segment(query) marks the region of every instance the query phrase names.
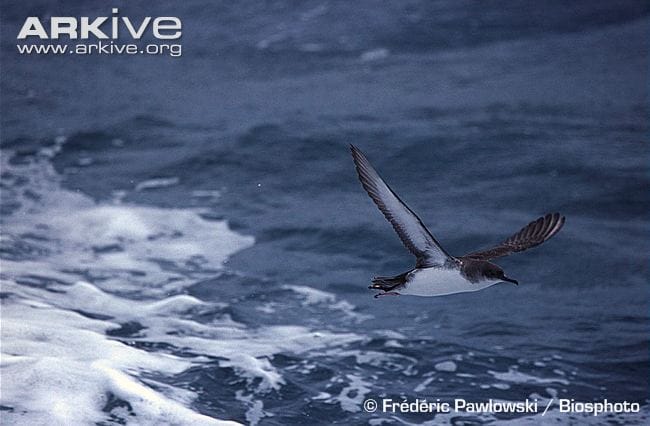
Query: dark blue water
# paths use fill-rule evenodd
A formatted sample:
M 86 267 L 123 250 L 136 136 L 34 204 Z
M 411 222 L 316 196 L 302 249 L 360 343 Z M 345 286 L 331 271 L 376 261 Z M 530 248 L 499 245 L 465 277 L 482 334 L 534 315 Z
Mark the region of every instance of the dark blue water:
M 389 5 L 373 2 L 193 2 L 121 6 L 122 16 L 178 16 L 183 20 L 182 57 L 20 56 L 14 39 L 26 15 L 109 16 L 111 7 L 99 2 L 59 5 L 42 2 L 2 6 L 1 142 L 2 282 L 2 424 L 208 424 L 217 419 L 257 424 L 562 424 L 647 424 L 650 400 L 648 255 L 649 251 L 648 30 L 650 7 L 644 2 L 414 2 Z M 480 292 L 437 298 L 389 297 L 374 300 L 367 287 L 372 276 L 396 274 L 411 268 L 413 260 L 358 183 L 347 144 L 359 145 L 393 188 L 417 212 L 448 251 L 457 255 L 496 243 L 545 212 L 560 211 L 568 218 L 564 230 L 543 246 L 498 262 L 520 285 L 498 285 Z M 366 399 L 516 400 L 562 398 L 638 402 L 642 413 L 594 416 L 562 413 L 553 405 L 547 415 L 366 413 L 362 403 Z

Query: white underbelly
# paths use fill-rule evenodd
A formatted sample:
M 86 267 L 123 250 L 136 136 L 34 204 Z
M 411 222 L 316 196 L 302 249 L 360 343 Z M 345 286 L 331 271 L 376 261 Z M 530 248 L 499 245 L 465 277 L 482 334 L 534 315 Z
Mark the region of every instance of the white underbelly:
M 427 296 L 438 296 L 464 292 L 468 292 L 480 290 L 495 284 L 497 281 L 486 280 L 475 283 L 470 282 L 461 275 L 460 271 L 455 269 L 431 268 L 427 268 L 412 272 L 408 277 L 406 285 L 398 290 L 399 293 L 404 295 Z

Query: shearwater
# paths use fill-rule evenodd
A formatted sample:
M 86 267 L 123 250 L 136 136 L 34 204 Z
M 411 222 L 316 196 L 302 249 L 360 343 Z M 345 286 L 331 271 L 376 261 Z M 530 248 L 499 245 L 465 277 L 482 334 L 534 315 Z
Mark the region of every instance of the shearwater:
M 533 221 L 495 247 L 470 253 L 463 256 L 452 256 L 446 252 L 417 216 L 382 179 L 362 152 L 355 145 L 350 145 L 351 151 L 359 178 L 364 188 L 386 218 L 391 224 L 405 246 L 416 258 L 415 268 L 393 277 L 375 277 L 368 288 L 383 291 L 374 296 L 393 295 L 438 296 L 480 290 L 501 282 L 510 282 L 518 285 L 518 281 L 506 276 L 502 268 L 489 261 L 493 259 L 529 249 L 543 243 L 559 232 L 565 222 L 565 217 L 558 213 L 548 214 Z

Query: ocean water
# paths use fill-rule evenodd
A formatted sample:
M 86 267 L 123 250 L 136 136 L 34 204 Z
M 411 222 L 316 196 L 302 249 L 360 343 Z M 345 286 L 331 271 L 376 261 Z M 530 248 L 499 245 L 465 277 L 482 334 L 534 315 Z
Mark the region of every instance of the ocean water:
M 184 27 L 182 57 L 62 56 L 18 56 L 14 39 L 26 15 L 106 16 L 111 10 L 102 2 L 34 2 L 2 5 L 0 124 L 1 424 L 218 424 L 230 422 L 266 425 L 307 424 L 647 424 L 650 420 L 650 293 L 648 288 L 649 218 L 648 66 L 650 7 L 644 2 L 412 2 L 390 5 L 374 2 L 165 2 L 122 6 L 121 13 L 130 16 L 180 16 Z M 544 213 L 560 210 L 568 218 L 563 231 L 541 247 L 497 262 L 521 285 L 498 285 L 483 291 L 438 298 L 390 297 L 375 299 L 367 288 L 373 275 L 397 274 L 412 267 L 413 260 L 359 185 L 348 150 L 350 142 L 361 148 L 389 183 L 418 214 L 450 253 L 459 255 L 497 242 Z M 543 415 L 367 413 L 362 404 L 367 399 L 513 401 L 570 398 L 585 402 L 604 399 L 640 403 L 640 413 L 595 416 L 559 412 L 556 404 Z

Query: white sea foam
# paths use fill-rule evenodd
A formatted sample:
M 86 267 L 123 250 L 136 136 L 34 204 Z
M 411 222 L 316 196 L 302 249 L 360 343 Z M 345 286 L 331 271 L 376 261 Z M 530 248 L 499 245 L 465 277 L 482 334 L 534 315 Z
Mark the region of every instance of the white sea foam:
M 521 372 L 514 368 L 510 368 L 507 372 L 497 372 L 489 370 L 488 373 L 497 379 L 502 381 L 514 383 L 523 383 L 542 384 L 559 383 L 565 385 L 569 385 L 569 383 L 566 379 L 562 378 L 542 378 Z
M 435 377 L 429 377 L 415 387 L 414 390 L 416 392 L 421 392 L 425 390 L 430 383 L 434 381 Z
M 247 378 L 251 385 L 257 377 L 262 379 L 256 389 L 260 392 L 266 392 L 272 389 L 277 391 L 285 382 L 281 375 L 273 368 L 268 359 L 264 358 L 259 358 L 246 354 L 238 354 L 240 355 L 231 356 L 229 360 L 219 362 L 220 367 L 231 367 L 238 371 L 243 376 Z
M 18 236 L 27 234 L 37 227 L 42 238 L 57 242 L 55 246 L 50 248 L 50 253 L 33 263 L 11 262 L 5 264 L 5 272 L 21 273 L 32 272 L 57 274 L 68 271 L 86 271 L 100 286 L 121 292 L 142 291 L 150 295 L 163 293 L 179 288 L 179 282 L 203 272 L 219 270 L 230 254 L 251 245 L 253 240 L 249 237 L 240 236 L 229 230 L 225 222 L 210 222 L 203 219 L 195 211 L 187 210 L 118 205 L 67 205 L 50 206 L 47 211 L 28 213 L 9 223 L 12 234 Z
M 154 189 L 162 188 L 166 187 L 173 186 L 179 183 L 179 177 L 171 177 L 169 178 L 156 178 L 147 180 L 140 182 L 135 186 L 135 190 L 138 191 Z
M 374 351 L 348 350 L 335 349 L 325 352 L 325 354 L 342 358 L 350 356 L 355 357 L 356 364 L 361 365 L 371 365 L 371 366 L 393 371 L 400 371 L 405 372 L 417 365 L 418 361 L 415 358 L 400 354 Z
M 104 410 L 111 396 L 128 402 L 131 410 L 124 416 L 134 419 L 140 424 L 180 423 L 209 424 L 223 423 L 195 412 L 182 403 L 143 384 L 140 375 L 148 370 L 169 375 L 180 373 L 191 365 L 188 360 L 162 353 L 144 351 L 107 338 L 104 331 L 117 326 L 112 322 L 87 318 L 74 312 L 11 296 L 11 301 L 4 301 L 2 312 L 2 405 L 12 409 L 3 413 L 3 424 L 48 424 L 53 425 L 90 424 L 106 420 L 108 415 Z
M 348 385 L 343 388 L 338 396 L 337 396 L 327 401 L 330 402 L 338 402 L 343 410 L 350 412 L 358 412 L 362 410 L 361 405 L 364 400 L 366 395 L 371 392 L 371 384 L 363 379 L 362 377 L 356 374 L 348 374 L 346 377 L 348 381 Z
M 191 196 L 195 198 L 219 199 L 221 196 L 221 191 L 217 190 L 194 190 L 191 192 Z
M 455 372 L 457 369 L 457 364 L 453 361 L 444 361 L 438 363 L 434 365 L 434 367 L 437 371 L 446 372 Z
M 53 274 L 67 282 L 75 277 L 92 278 L 96 286 L 120 292 L 135 291 L 139 294 L 160 295 L 176 290 L 201 273 L 213 273 L 221 268 L 228 256 L 253 244 L 254 238 L 232 232 L 225 221 L 209 221 L 201 217 L 201 211 L 188 209 L 167 209 L 139 206 L 98 204 L 82 194 L 61 189 L 58 182 L 58 177 L 47 161 L 37 161 L 19 168 L 10 166 L 3 158 L 2 169 L 11 169 L 29 181 L 28 193 L 38 192 L 38 197 L 26 196 L 20 192 L 14 195 L 22 206 L 20 211 L 7 218 L 3 237 L 18 241 L 36 232 L 40 241 L 45 241 L 42 255 L 37 260 L 14 262 L 3 260 L 3 272 L 13 275 Z
M 227 305 L 218 301 L 203 301 L 182 292 L 184 288 L 203 278 L 218 276 L 229 256 L 253 243 L 253 239 L 231 231 L 225 222 L 205 220 L 199 211 L 187 209 L 167 209 L 120 204 L 98 204 L 81 194 L 61 189 L 49 162 L 40 160 L 23 166 L 11 166 L 3 159 L 3 168 L 26 180 L 25 192 L 15 184 L 8 195 L 21 204 L 21 209 L 5 219 L 2 237 L 4 246 L 30 244 L 34 247 L 27 259 L 2 259 L 2 291 L 8 296 L 2 299 L 2 405 L 10 408 L 2 414 L 3 424 L 86 424 L 112 420 L 140 424 L 220 424 L 219 420 L 198 413 L 190 407 L 196 395 L 193 391 L 166 384 L 149 376 L 170 377 L 216 357 L 222 368 L 231 368 L 249 383 L 235 396 L 248 406 L 247 421 L 254 423 L 269 415 L 254 394 L 277 391 L 285 381 L 272 363 L 273 355 L 283 352 L 304 352 L 358 341 L 360 336 L 314 331 L 302 326 L 271 326 L 251 329 L 222 312 Z M 140 326 L 128 338 L 109 337 L 126 322 Z M 212 318 L 208 324 L 195 321 L 196 314 L 206 313 Z M 172 353 L 181 352 L 182 357 L 156 349 L 141 348 L 168 347 Z
M 285 352 L 304 352 L 319 348 L 346 344 L 359 339 L 356 335 L 314 332 L 302 327 L 278 326 L 250 330 L 226 316 L 207 325 L 183 317 L 184 313 L 216 306 L 188 296 L 175 296 L 158 301 L 145 303 L 108 294 L 88 283 L 80 282 L 70 286 L 54 285 L 47 301 L 33 302 L 22 297 L 37 297 L 41 289 L 4 282 L 2 288 L 21 299 L 5 301 L 3 308 L 2 351 L 10 357 L 3 356 L 3 383 L 16 392 L 3 392 L 3 404 L 20 411 L 24 410 L 34 414 L 34 419 L 57 415 L 42 411 L 53 404 L 46 403 L 53 389 L 62 390 L 58 395 L 66 403 L 98 421 L 105 415 L 101 410 L 106 404 L 106 395 L 110 393 L 129 402 L 138 416 L 139 422 L 146 424 L 147 419 L 172 417 L 173 401 L 178 401 L 178 393 L 165 398 L 142 384 L 139 377 L 142 372 L 151 371 L 166 375 L 176 374 L 191 366 L 204 362 L 204 357 L 180 358 L 158 352 L 144 351 L 106 337 L 105 331 L 119 327 L 115 322 L 91 319 L 71 311 L 76 305 L 87 311 L 118 318 L 122 321 L 136 321 L 146 329 L 142 336 L 127 338 L 128 342 L 146 342 L 167 343 L 179 348 L 188 348 L 194 353 L 228 359 L 220 362 L 221 368 L 232 368 L 249 382 L 251 388 L 258 394 L 279 389 L 285 381 L 269 360 L 275 353 Z M 20 384 L 28 383 L 33 371 L 32 363 L 45 366 L 39 371 L 41 387 L 31 386 L 27 389 Z M 61 422 L 83 420 L 72 416 L 74 410 L 59 411 Z M 184 412 L 188 397 L 175 407 Z M 67 387 L 60 387 L 61 375 L 66 376 Z M 46 370 L 57 363 L 67 368 Z M 29 392 L 35 399 L 25 398 L 22 392 Z M 138 405 L 133 403 L 133 398 L 144 401 Z M 257 402 L 250 405 L 259 412 Z M 144 392 L 143 396 L 136 396 L 137 392 Z M 78 400 L 79 394 L 87 397 Z M 62 401 L 57 407 L 66 406 Z
M 111 414 L 114 420 L 150 424 L 220 424 L 225 423 L 196 412 L 189 407 L 195 396 L 193 392 L 162 384 L 151 387 L 152 380 L 143 376 L 149 372 L 169 376 L 180 373 L 201 359 L 182 358 L 162 352 L 146 351 L 108 337 L 105 332 L 120 327 L 114 319 L 146 323 L 159 334 L 190 324 L 199 329 L 201 325 L 179 317 L 185 312 L 206 307 L 206 303 L 185 294 L 142 302 L 113 295 L 81 279 L 90 277 L 104 289 L 147 296 L 156 296 L 172 288 L 179 292 L 193 275 L 208 274 L 220 269 L 229 255 L 252 244 L 253 240 L 230 231 L 225 223 L 205 221 L 197 211 L 120 205 L 97 204 L 80 194 L 60 189 L 56 175 L 47 161 L 37 160 L 20 168 L 11 166 L 3 160 L 3 169 L 9 169 L 29 182 L 24 191 L 15 185 L 8 194 L 21 204 L 20 210 L 6 218 L 2 236 L 4 245 L 27 243 L 35 246 L 38 253 L 27 260 L 2 259 L 2 291 L 8 295 L 2 302 L 2 405 L 9 408 L 2 414 L 3 424 L 89 424 L 106 421 Z M 111 410 L 109 404 L 124 400 L 122 407 Z M 91 318 L 77 312 L 93 313 Z
M 264 410 L 264 405 L 262 401 L 254 399 L 253 394 L 244 395 L 243 391 L 240 390 L 236 392 L 236 399 L 244 403 L 248 408 L 248 409 L 245 415 L 247 420 L 251 426 L 255 426 L 265 417 L 272 417 L 273 415 L 269 413 Z
M 327 304 L 329 309 L 332 310 L 339 311 L 352 320 L 357 322 L 361 322 L 372 317 L 372 316 L 359 313 L 355 311 L 355 306 L 344 300 L 338 300 L 335 294 L 320 290 L 308 286 L 286 285 L 282 289 L 290 290 L 298 294 L 304 298 L 302 305 L 307 306 L 322 304 Z
M 286 285 L 282 288 L 294 291 L 304 297 L 303 305 L 310 305 L 322 303 L 331 303 L 335 301 L 336 297 L 334 294 L 306 286 Z

